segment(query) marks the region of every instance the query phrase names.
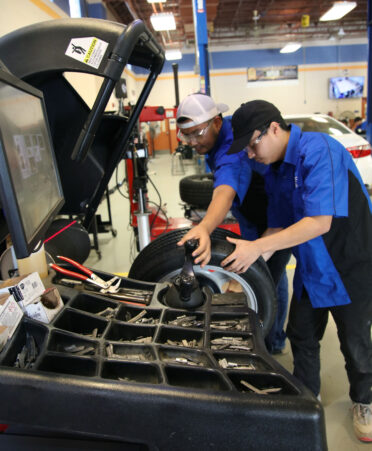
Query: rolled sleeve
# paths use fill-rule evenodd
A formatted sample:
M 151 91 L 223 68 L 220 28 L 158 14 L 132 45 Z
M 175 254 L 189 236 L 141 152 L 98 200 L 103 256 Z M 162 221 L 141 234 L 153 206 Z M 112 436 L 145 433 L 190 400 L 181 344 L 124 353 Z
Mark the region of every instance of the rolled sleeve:
M 248 159 L 244 160 L 244 155 L 237 154 L 238 158 L 234 158 L 234 160 L 229 162 L 221 161 L 216 168 L 214 175 L 214 188 L 215 188 L 221 185 L 227 185 L 233 188 L 237 195 L 240 204 L 242 203 L 250 185 L 252 175 L 252 171 Z
M 344 155 L 344 149 L 339 146 L 337 142 L 331 142 L 324 136 L 315 140 L 312 151 L 308 151 L 303 156 L 303 168 L 302 172 L 303 180 L 303 194 L 304 216 L 331 215 L 337 217 L 347 216 L 348 212 L 348 181 L 347 166 L 343 163 Z

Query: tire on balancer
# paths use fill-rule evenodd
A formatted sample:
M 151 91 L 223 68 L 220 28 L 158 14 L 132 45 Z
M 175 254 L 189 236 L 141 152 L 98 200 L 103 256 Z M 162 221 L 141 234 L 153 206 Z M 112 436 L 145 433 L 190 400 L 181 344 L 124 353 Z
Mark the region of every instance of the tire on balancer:
M 184 235 L 190 229 L 178 229 L 162 235 L 153 241 L 140 252 L 134 261 L 130 269 L 128 277 L 134 279 L 151 282 L 158 282 L 175 270 L 182 268 L 184 261 L 184 249 L 176 244 Z M 268 267 L 261 257 L 244 273 L 239 275 L 252 289 L 257 299 L 257 313 L 263 324 L 263 333 L 265 337 L 270 330 L 275 317 L 277 308 L 276 299 L 276 291 Z M 226 240 L 226 236 L 240 238 L 240 236 L 226 230 L 217 228 L 211 235 L 211 259 L 208 265 L 219 267 L 222 260 L 234 250 L 234 245 Z

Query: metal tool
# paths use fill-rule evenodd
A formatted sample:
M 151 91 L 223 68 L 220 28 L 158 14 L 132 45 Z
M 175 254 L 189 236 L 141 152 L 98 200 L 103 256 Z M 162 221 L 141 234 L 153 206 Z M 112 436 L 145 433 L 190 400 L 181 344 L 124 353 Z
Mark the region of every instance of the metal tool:
M 153 293 L 151 290 L 145 290 L 129 288 L 120 288 L 121 279 L 117 275 L 107 281 L 105 281 L 95 274 L 91 270 L 77 262 L 67 257 L 58 256 L 58 258 L 74 266 L 85 274 L 81 274 L 61 267 L 55 264 L 50 264 L 50 267 L 56 271 L 79 280 L 75 283 L 81 283 L 80 281 L 88 282 L 99 288 L 99 293 L 103 294 L 114 299 L 124 302 L 143 305 L 142 304 L 148 305 L 151 301 Z M 73 282 L 74 281 L 68 278 L 68 283 Z
M 50 267 L 55 270 L 55 271 L 74 278 L 79 279 L 85 282 L 88 282 L 100 288 L 100 293 L 116 293 L 118 292 L 121 281 L 119 277 L 115 276 L 109 280 L 105 281 L 95 274 L 90 269 L 71 259 L 67 257 L 61 256 L 56 256 L 60 259 L 70 264 L 78 269 L 84 273 L 82 274 L 63 268 L 53 263 L 50 264 Z
M 175 278 L 173 283 L 169 288 L 165 295 L 165 302 L 169 307 L 192 309 L 201 306 L 205 300 L 196 277 L 193 269 L 194 259 L 191 253 L 198 247 L 199 243 L 197 239 L 190 239 L 184 244 L 185 254 L 185 259 L 183 267 L 180 273 Z

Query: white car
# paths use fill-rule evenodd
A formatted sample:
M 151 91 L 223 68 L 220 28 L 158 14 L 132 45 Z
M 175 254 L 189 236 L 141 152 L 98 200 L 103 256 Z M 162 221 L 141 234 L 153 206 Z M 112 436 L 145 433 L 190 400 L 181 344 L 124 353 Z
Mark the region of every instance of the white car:
M 354 132 L 342 123 L 330 116 L 323 114 L 298 114 L 296 115 L 285 115 L 284 118 L 287 123 L 293 123 L 297 125 L 304 131 L 313 131 L 322 132 L 328 134 L 340 142 L 351 154 L 355 163 L 368 190 L 370 192 L 372 188 L 372 167 L 371 146 L 367 140 Z

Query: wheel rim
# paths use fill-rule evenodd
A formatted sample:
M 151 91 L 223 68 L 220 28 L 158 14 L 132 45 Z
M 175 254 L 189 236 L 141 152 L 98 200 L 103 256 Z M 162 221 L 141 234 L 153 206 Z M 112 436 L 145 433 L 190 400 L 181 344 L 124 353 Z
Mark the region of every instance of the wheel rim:
M 224 286 L 228 281 L 234 280 L 239 283 L 246 297 L 248 307 L 258 313 L 258 304 L 256 296 L 249 283 L 240 275 L 226 271 L 219 266 L 207 265 L 203 268 L 196 265 L 193 268 L 196 276 L 201 285 L 207 285 L 212 289 L 214 293 L 225 293 Z M 158 282 L 164 282 L 169 281 L 180 273 L 180 269 L 177 269 L 168 273 L 161 278 Z

